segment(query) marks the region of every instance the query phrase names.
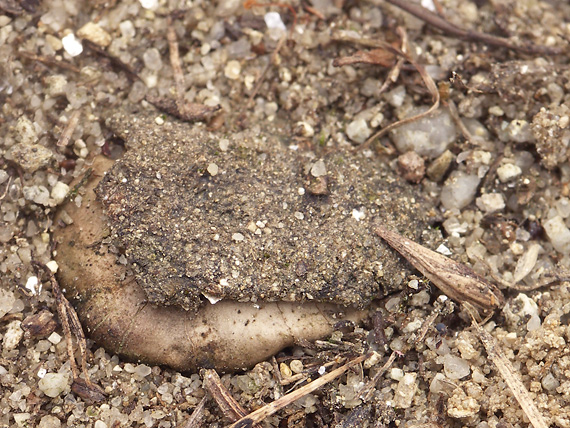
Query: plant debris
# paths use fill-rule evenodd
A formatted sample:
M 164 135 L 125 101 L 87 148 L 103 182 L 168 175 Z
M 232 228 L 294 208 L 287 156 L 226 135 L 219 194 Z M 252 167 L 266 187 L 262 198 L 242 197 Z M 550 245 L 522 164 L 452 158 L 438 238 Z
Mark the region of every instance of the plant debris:
M 0 426 L 55 428 L 76 427 L 129 427 L 222 426 L 230 422 L 206 390 L 199 374 L 130 361 L 86 341 L 89 378 L 107 393 L 104 401 L 90 403 L 72 391 L 73 375 L 63 328 L 37 314 L 57 313 L 56 293 L 31 263 L 33 259 L 52 267 L 58 247 L 53 231 L 73 221 L 61 204 L 85 204 L 83 187 L 70 185 L 75 179 L 88 178 L 92 160 L 102 153 L 117 158 L 129 137 L 116 138 L 104 121 L 114 111 L 152 111 L 149 100 L 176 101 L 223 108 L 211 121 L 220 141 L 239 138 L 243 123 L 254 136 L 282 136 L 279 143 L 293 154 L 314 152 L 304 163 L 312 165 L 338 151 L 399 176 L 397 157 L 411 151 L 424 160 L 426 172 L 413 191 L 430 201 L 439 235 L 433 242 L 419 230 L 408 230 L 408 219 L 386 227 L 470 267 L 476 274 L 496 276 L 506 302 L 483 327 L 496 341 L 548 426 L 568 427 L 570 418 L 570 355 L 568 351 L 568 283 L 563 281 L 536 289 L 551 272 L 563 279 L 570 268 L 570 171 L 568 157 L 570 4 L 566 1 L 433 1 L 432 15 L 412 2 L 397 3 L 418 9 L 420 19 L 390 2 L 313 0 L 287 5 L 259 5 L 245 10 L 241 1 L 195 1 L 177 4 L 150 0 L 101 1 L 80 3 L 58 0 L 48 2 L 0 1 L 0 97 L 0 200 Z M 375 319 L 358 326 L 341 323 L 328 339 L 313 343 L 301 340 L 249 370 L 219 375 L 223 385 L 244 410 L 259 409 L 297 388 L 317 377 L 320 366 L 332 371 L 339 353 L 364 354 L 373 350 L 371 358 L 263 420 L 266 427 L 347 426 L 352 422 L 372 426 L 476 428 L 508 426 L 522 428 L 532 425 L 500 373 L 462 310 L 410 267 L 394 271 L 400 284 L 371 309 Z M 445 108 L 392 132 L 384 132 L 390 125 L 427 111 L 435 99 L 413 64 L 376 41 L 397 47 L 431 76 Z M 306 198 L 327 199 L 336 182 L 309 173 L 300 174 Z M 394 54 L 384 65 L 356 63 L 333 67 L 333 60 L 376 49 Z M 58 146 L 63 120 L 79 110 L 82 115 L 66 146 Z M 383 244 L 371 224 L 365 237 L 391 255 L 397 266 L 405 262 Z M 80 37 L 95 23 L 105 37 L 105 48 Z M 172 33 L 176 36 L 179 62 L 170 60 Z M 307 266 L 286 267 L 301 279 Z M 154 112 L 154 120 L 168 124 L 173 119 Z M 370 400 L 363 402 L 362 385 L 369 385 Z M 61 198 L 66 185 L 74 189 L 62 202 Z M 393 364 L 378 376 L 392 354 Z M 368 148 L 364 142 L 383 131 Z M 266 16 L 280 19 L 267 26 Z M 388 207 L 377 218 L 391 215 Z

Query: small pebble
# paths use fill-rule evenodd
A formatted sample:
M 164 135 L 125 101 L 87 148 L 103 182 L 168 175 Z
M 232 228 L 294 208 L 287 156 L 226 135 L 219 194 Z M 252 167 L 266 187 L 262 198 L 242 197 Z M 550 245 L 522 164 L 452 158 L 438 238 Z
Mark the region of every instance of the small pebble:
M 401 107 L 405 99 L 406 93 L 405 86 L 401 85 L 387 92 L 385 96 L 387 101 L 394 107 Z
M 269 12 L 265 14 L 264 19 L 266 24 L 269 29 L 278 29 L 284 31 L 286 31 L 286 26 L 285 26 L 279 13 L 275 12 Z
M 54 260 L 52 260 L 45 264 L 50 270 L 53 273 L 57 273 L 59 267 L 56 261 Z
M 319 160 L 315 162 L 311 168 L 310 172 L 313 177 L 319 177 L 324 176 L 328 173 L 327 172 L 325 164 L 323 160 Z
M 81 42 L 72 32 L 62 38 L 62 44 L 65 51 L 72 57 L 80 55 L 83 51 L 83 47 Z
M 53 152 L 47 148 L 39 144 L 17 144 L 12 147 L 9 152 L 17 164 L 21 166 L 24 171 L 32 173 L 47 166 L 53 158 Z
M 418 386 L 416 380 L 418 374 L 414 372 L 412 373 L 406 373 L 401 379 L 398 384 L 394 393 L 394 397 L 393 406 L 396 408 L 400 408 L 405 409 L 410 407 L 414 396 Z
M 112 40 L 111 35 L 97 24 L 93 22 L 89 22 L 84 25 L 77 31 L 77 35 L 82 38 L 88 40 L 97 45 L 102 47 L 106 47 L 110 45 Z
M 52 97 L 56 97 L 61 96 L 65 94 L 65 87 L 68 82 L 66 76 L 59 74 L 54 74 L 56 75 L 47 76 L 44 80 L 46 87 L 46 94 Z
M 51 197 L 56 205 L 58 205 L 62 203 L 65 199 L 69 191 L 69 186 L 66 184 L 62 182 L 58 181 L 54 187 L 52 189 L 51 193 Z
M 526 277 L 533 269 L 537 262 L 539 253 L 541 249 L 541 245 L 536 243 L 532 243 L 529 247 L 518 260 L 515 269 L 513 276 L 513 281 L 516 283 L 520 281 Z
M 17 320 L 10 322 L 7 326 L 4 336 L 3 343 L 3 350 L 8 351 L 17 348 L 23 336 L 24 332 L 21 327 L 21 321 Z
M 24 186 L 22 190 L 23 191 L 23 195 L 26 200 L 32 201 L 37 204 L 41 205 L 48 206 L 50 201 L 50 194 L 48 190 L 45 186 L 39 186 L 35 185 L 33 186 Z
M 482 195 L 476 199 L 476 206 L 487 214 L 494 212 L 503 210 L 505 207 L 505 201 L 503 195 L 499 193 L 487 193 Z
M 561 253 L 566 254 L 570 254 L 570 231 L 566 225 L 563 219 L 559 214 L 543 223 L 543 227 L 547 235 L 555 249 Z
M 207 168 L 208 173 L 212 176 L 212 177 L 217 175 L 219 171 L 219 170 L 218 166 L 214 163 L 210 163 Z
M 69 378 L 67 374 L 61 373 L 46 373 L 44 377 L 38 382 L 38 387 L 45 395 L 49 397 L 54 398 L 60 395 L 67 387 Z
M 365 142 L 367 138 L 371 135 L 371 131 L 364 119 L 356 119 L 348 124 L 346 131 L 347 136 L 353 141 L 360 144 Z
M 391 368 L 389 373 L 389 377 L 394 380 L 399 381 L 404 377 L 404 372 L 401 368 L 393 367 L 395 368 Z
M 54 332 L 46 339 L 50 342 L 55 345 L 56 345 L 61 342 L 62 338 L 58 333 Z
M 13 292 L 2 287 L 0 287 L 0 319 L 5 315 L 11 310 L 16 299 Z M 37 277 L 35 277 L 36 281 L 37 283 Z
M 480 179 L 477 175 L 473 175 L 467 174 L 461 171 L 454 171 L 451 175 L 445 182 L 442 189 L 440 197 L 442 205 L 449 210 L 456 209 L 460 210 L 470 204 L 473 200 L 476 194 Z
M 544 376 L 541 382 L 543 388 L 548 391 L 553 392 L 560 386 L 560 381 L 554 377 L 553 373 L 549 373 L 545 376 Z
M 230 60 L 226 65 L 224 69 L 224 76 L 231 80 L 235 80 L 239 78 L 241 73 L 241 65 L 239 61 L 235 60 Z
M 440 109 L 431 115 L 407 124 L 405 124 L 390 132 L 390 136 L 396 147 L 400 153 L 405 153 L 409 151 L 414 151 L 420 156 L 425 156 L 430 158 L 434 158 L 442 154 L 450 144 L 454 142 L 457 136 L 457 131 L 453 120 L 447 110 Z M 414 109 L 408 113 L 407 117 L 419 114 L 424 112 L 428 109 L 423 107 Z
M 15 139 L 20 143 L 26 145 L 31 145 L 36 143 L 38 138 L 36 130 L 33 123 L 25 116 L 18 117 L 15 127 L 14 125 Z
M 507 163 L 500 166 L 497 170 L 497 174 L 500 181 L 504 183 L 508 182 L 521 175 L 522 171 L 520 167 L 511 163 Z
M 295 128 L 295 134 L 304 137 L 309 138 L 313 136 L 314 136 L 314 128 L 309 123 L 305 122 L 297 122 Z
M 443 179 L 451 164 L 454 158 L 453 154 L 450 150 L 446 150 L 431 163 L 428 167 L 426 173 L 429 179 L 435 182 L 439 182 Z
M 136 366 L 134 373 L 140 376 L 141 377 L 145 377 L 151 374 L 152 370 L 151 367 L 148 366 L 143 364 L 139 364 L 141 365 Z
M 29 426 L 27 422 L 30 418 L 32 414 L 25 412 L 27 413 L 14 413 L 13 416 L 14 420 L 16 423 L 18 427 L 27 427 Z
M 442 356 L 444 366 L 444 370 L 445 374 L 449 379 L 456 380 L 462 379 L 470 374 L 470 367 L 469 362 L 458 356 L 450 354 Z
M 133 22 L 129 20 L 125 20 L 120 23 L 119 26 L 121 33 L 122 37 L 128 40 L 133 39 L 136 35 L 136 31 Z
M 219 144 L 220 150 L 224 152 L 228 150 L 229 146 L 229 140 L 225 138 L 224 138 L 220 140 Z
M 412 183 L 419 183 L 423 178 L 425 174 L 425 163 L 423 158 L 413 151 L 409 151 L 404 154 L 400 155 L 397 160 L 398 171 L 403 178 L 408 181 Z
M 54 51 L 58 51 L 62 49 L 63 47 L 62 41 L 58 38 L 50 34 L 47 34 L 45 38 L 48 44 Z
M 281 363 L 279 366 L 281 375 L 283 378 L 288 378 L 292 376 L 292 372 L 289 366 L 285 363 Z
M 535 140 L 534 138 L 530 124 L 525 120 L 514 120 L 509 123 L 507 130 L 507 135 L 509 140 L 518 143 L 522 143 Z
M 159 5 L 158 0 L 139 0 L 139 1 L 141 5 L 144 9 L 153 10 L 157 9 Z
M 157 71 L 161 70 L 163 65 L 160 53 L 157 48 L 149 48 L 144 52 L 143 56 L 143 60 L 146 68 L 152 71 Z
M 370 368 L 375 366 L 376 365 L 381 361 L 382 361 L 382 355 L 376 351 L 372 351 L 372 353 L 370 357 L 366 359 L 363 363 L 363 367 L 366 369 L 370 369 Z
M 304 368 L 302 361 L 298 360 L 292 360 L 290 363 L 290 367 L 293 373 L 297 374 L 303 372 Z
M 38 428 L 60 428 L 61 426 L 61 421 L 55 416 L 51 415 L 47 415 L 42 417 L 38 426 Z

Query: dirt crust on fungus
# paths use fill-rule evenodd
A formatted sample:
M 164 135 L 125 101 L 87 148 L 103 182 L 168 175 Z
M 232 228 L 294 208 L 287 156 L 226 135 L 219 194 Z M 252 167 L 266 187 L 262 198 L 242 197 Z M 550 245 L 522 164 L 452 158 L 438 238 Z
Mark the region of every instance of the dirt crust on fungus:
M 411 186 L 400 179 L 385 165 L 374 159 L 337 150 L 316 155 L 288 144 L 287 138 L 245 131 L 226 137 L 217 136 L 199 127 L 158 118 L 159 113 L 132 114 L 116 113 L 106 123 L 126 142 L 127 151 L 98 185 L 96 192 L 104 206 L 115 243 L 125 254 L 150 301 L 162 305 L 179 305 L 189 310 L 196 310 L 205 296 L 211 300 L 228 299 L 238 301 L 306 301 L 331 302 L 347 306 L 365 307 L 373 299 L 400 288 L 403 278 L 411 272 L 403 270 L 399 257 L 371 232 L 374 223 L 380 221 L 392 228 L 411 232 L 410 238 L 423 243 L 438 236 L 439 232 L 427 230 L 435 218 L 434 207 Z

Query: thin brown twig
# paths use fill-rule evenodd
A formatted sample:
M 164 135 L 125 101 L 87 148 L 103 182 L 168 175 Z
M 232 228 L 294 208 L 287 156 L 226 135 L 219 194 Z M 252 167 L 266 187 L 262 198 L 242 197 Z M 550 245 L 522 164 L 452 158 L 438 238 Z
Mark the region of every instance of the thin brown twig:
M 80 72 L 80 69 L 74 65 L 64 60 L 58 60 L 54 57 L 39 55 L 37 55 L 31 52 L 21 50 L 16 52 L 17 54 L 29 59 L 42 63 L 46 65 L 59 67 L 59 68 L 78 73 Z
M 236 401 L 228 390 L 222 383 L 220 378 L 216 371 L 212 369 L 205 369 L 203 372 L 204 386 L 210 393 L 226 417 L 232 421 L 240 420 L 247 415 L 247 411 Z M 253 424 L 249 426 L 254 426 Z
M 487 267 L 489 275 L 498 283 L 503 287 L 508 289 L 512 289 L 525 292 L 532 291 L 542 288 L 557 285 L 563 282 L 570 282 L 570 273 L 567 271 L 561 273 L 551 272 L 547 272 L 543 275 L 546 277 L 549 276 L 553 279 L 547 279 L 538 283 L 529 285 L 520 284 L 519 282 L 510 282 L 505 280 L 505 279 L 492 269 L 491 265 L 484 258 L 477 257 L 478 261 Z
M 322 20 L 326 20 L 326 17 L 317 9 L 306 4 L 303 4 L 303 8 L 309 13 L 313 14 L 314 15 L 318 18 Z
M 479 136 L 474 135 L 468 130 L 460 116 L 456 106 L 453 100 L 449 99 L 443 104 L 447 106 L 449 112 L 451 117 L 465 139 L 474 146 L 476 146 L 486 150 L 492 150 L 495 146 L 493 143 Z
M 184 111 L 184 77 L 181 65 L 179 51 L 179 47 L 173 21 L 170 15 L 167 20 L 167 38 L 169 46 L 170 61 L 176 86 L 177 103 L 180 111 Z
M 497 368 L 501 376 L 505 381 L 522 409 L 534 428 L 547 428 L 548 425 L 539 411 L 525 386 L 522 382 L 518 373 L 513 367 L 511 363 L 494 337 L 489 333 L 475 320 L 476 311 L 470 304 L 463 304 L 472 319 L 472 324 L 480 340 L 483 344 L 487 352 L 489 358 Z
M 253 412 L 229 426 L 228 428 L 243 428 L 251 426 L 262 421 L 269 416 L 275 413 L 286 406 L 314 391 L 343 374 L 352 367 L 366 360 L 370 355 L 366 354 L 355 358 L 342 366 L 324 375 L 303 387 L 280 398 L 268 404 Z
M 465 30 L 451 23 L 437 14 L 432 12 L 418 4 L 405 0 L 385 0 L 389 3 L 404 10 L 418 18 L 448 34 L 468 41 L 480 42 L 493 46 L 501 47 L 529 54 L 556 55 L 561 53 L 563 49 L 528 43 L 518 45 L 505 38 L 495 36 L 471 30 Z
M 207 395 L 205 395 L 194 409 L 191 415 L 184 424 L 183 428 L 197 428 L 201 426 L 201 419 L 203 418 L 204 414 L 205 405 L 207 401 Z
M 405 62 L 405 57 L 399 56 L 395 64 L 389 72 L 380 89 L 379 94 L 383 93 L 387 90 L 391 83 L 395 83 L 398 79 L 403 65 Z M 401 42 L 401 51 L 407 54 L 409 51 L 408 37 L 407 33 L 403 27 L 399 26 L 396 29 L 397 34 L 400 36 Z
M 2 201 L 7 195 L 10 187 L 12 183 L 12 176 L 10 175 L 7 180 L 6 185 L 4 190 L 0 196 L 0 201 Z
M 248 98 L 247 104 L 248 108 L 252 106 L 253 100 L 259 91 L 267 73 L 269 69 L 275 62 L 278 54 L 285 41 L 287 38 L 287 34 L 284 34 L 279 40 L 273 52 L 272 53 L 270 61 L 266 64 L 262 71 L 261 75 L 259 77 L 253 90 Z
M 119 58 L 111 54 L 96 44 L 84 38 L 82 42 L 84 47 L 88 49 L 98 55 L 109 60 L 111 66 L 115 67 L 123 71 L 131 82 L 137 81 L 145 82 L 138 74 L 134 68 L 124 62 Z
M 89 374 L 87 368 L 87 350 L 86 339 L 80 322 L 76 312 L 63 294 L 55 277 L 53 272 L 44 264 L 34 260 L 31 263 L 48 274 L 53 293 L 56 300 L 56 306 L 67 344 L 67 350 L 71 367 L 73 378 L 72 390 L 83 398 L 92 401 L 96 402 L 104 400 L 105 394 L 101 388 L 90 380 Z M 75 334 L 80 353 L 81 363 L 81 372 L 83 373 L 84 379 L 79 378 L 79 372 L 75 358 L 72 339 Z
M 371 380 L 369 380 L 359 393 L 358 396 L 360 398 L 364 401 L 368 401 L 371 397 L 378 382 L 385 372 L 390 368 L 399 354 L 395 351 L 391 353 L 391 354 L 387 361 L 374 376 Z
M 432 96 L 433 102 L 432 106 L 426 111 L 417 115 L 400 120 L 389 125 L 377 132 L 362 144 L 356 147 L 356 150 L 361 150 L 368 147 L 374 141 L 392 130 L 405 124 L 419 120 L 432 114 L 439 107 L 440 99 L 439 91 L 435 83 L 431 77 L 426 71 L 424 67 L 415 61 L 410 55 L 382 40 L 374 40 L 359 38 L 344 35 L 335 39 L 350 42 L 376 48 L 382 48 L 392 52 L 399 56 L 404 58 L 413 65 L 420 74 L 428 90 Z

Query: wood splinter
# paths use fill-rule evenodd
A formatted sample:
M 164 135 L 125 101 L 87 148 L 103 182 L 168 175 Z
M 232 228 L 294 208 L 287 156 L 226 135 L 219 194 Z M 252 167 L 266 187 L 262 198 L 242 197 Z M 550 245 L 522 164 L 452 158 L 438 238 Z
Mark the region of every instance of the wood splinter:
M 428 249 L 394 232 L 390 231 L 383 226 L 377 226 L 375 233 L 383 239 L 404 257 L 437 287 L 449 297 L 459 302 L 467 302 L 484 312 L 490 312 L 504 305 L 505 301 L 503 294 L 495 285 L 476 273 L 468 267 L 434 251 Z

